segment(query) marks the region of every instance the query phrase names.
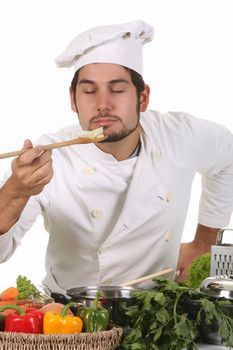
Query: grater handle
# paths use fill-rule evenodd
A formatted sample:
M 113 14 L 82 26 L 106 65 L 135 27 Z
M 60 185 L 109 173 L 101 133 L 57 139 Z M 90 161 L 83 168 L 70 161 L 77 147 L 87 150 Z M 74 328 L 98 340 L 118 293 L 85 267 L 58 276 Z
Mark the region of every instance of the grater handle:
M 225 230 L 228 231 L 233 231 L 233 229 L 220 229 L 217 234 L 216 245 L 226 245 L 222 243 L 223 239 L 224 232 Z
M 225 229 L 220 229 L 217 234 L 216 245 L 221 245 L 222 243 L 223 236 L 224 230 Z

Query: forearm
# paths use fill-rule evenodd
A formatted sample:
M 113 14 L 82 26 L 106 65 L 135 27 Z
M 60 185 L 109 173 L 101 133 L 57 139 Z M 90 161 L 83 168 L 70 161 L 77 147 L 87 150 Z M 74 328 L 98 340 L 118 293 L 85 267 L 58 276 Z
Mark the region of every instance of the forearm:
M 14 184 L 13 178 L 11 176 L 8 180 L 0 190 L 0 236 L 8 231 L 9 231 L 12 226 L 16 223 L 20 216 L 22 212 L 30 197 L 18 192 Z
M 193 241 L 191 242 L 181 244 L 179 257 L 177 267 L 177 271 L 179 271 L 177 278 L 178 281 L 182 281 L 186 280 L 188 273 L 189 267 L 193 260 L 197 259 L 202 255 L 211 251 L 211 245 L 215 245 L 219 228 L 214 228 L 208 227 L 198 224 L 197 227 L 195 236 Z
M 51 179 L 53 175 L 51 151 L 47 151 L 43 152 L 41 146 L 32 147 L 32 144 L 30 140 L 25 140 L 23 149 L 28 149 L 28 151 L 23 153 L 22 155 L 12 161 L 12 175 L 0 190 L 0 235 L 6 233 L 17 221 L 31 196 L 41 193 L 44 187 Z
M 219 228 L 213 228 L 198 224 L 193 242 L 193 244 L 195 244 L 197 246 L 198 250 L 202 251 L 203 253 L 211 251 L 210 250 L 212 245 L 215 245 L 217 237 L 218 231 L 221 229 Z

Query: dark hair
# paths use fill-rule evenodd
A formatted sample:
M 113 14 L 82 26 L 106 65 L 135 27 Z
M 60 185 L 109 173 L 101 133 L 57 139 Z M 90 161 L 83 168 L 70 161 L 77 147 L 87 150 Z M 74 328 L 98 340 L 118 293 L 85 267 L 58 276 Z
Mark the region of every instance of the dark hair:
M 122 66 L 128 71 L 129 71 L 133 85 L 136 87 L 137 96 L 139 100 L 139 98 L 141 93 L 145 88 L 145 83 L 141 75 L 135 71 L 129 68 Z M 71 82 L 71 88 L 74 94 L 75 95 L 77 83 L 78 81 L 79 69 L 75 74 Z

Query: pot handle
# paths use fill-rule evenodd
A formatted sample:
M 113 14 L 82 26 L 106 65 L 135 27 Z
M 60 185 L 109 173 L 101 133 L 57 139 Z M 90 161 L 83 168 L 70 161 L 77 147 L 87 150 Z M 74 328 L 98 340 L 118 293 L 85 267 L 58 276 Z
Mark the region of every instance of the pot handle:
M 51 292 L 51 296 L 54 300 L 55 302 L 60 303 L 65 305 L 72 301 L 72 298 L 70 298 L 61 293 L 55 292 Z M 74 313 L 72 314 L 77 315 L 78 310 L 78 306 L 73 306 L 69 309 Z
M 60 303 L 65 305 L 66 304 L 72 301 L 71 298 L 68 297 L 61 293 L 55 292 L 51 292 L 51 296 L 54 300 L 55 302 Z

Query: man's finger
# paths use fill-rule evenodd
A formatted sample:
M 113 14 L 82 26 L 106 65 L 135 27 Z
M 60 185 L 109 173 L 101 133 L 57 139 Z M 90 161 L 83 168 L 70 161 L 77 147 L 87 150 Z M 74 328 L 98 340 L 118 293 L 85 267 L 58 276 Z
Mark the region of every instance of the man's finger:
M 33 147 L 31 140 L 27 139 L 24 141 L 23 148 L 24 149 L 28 149 Z
M 52 159 L 50 159 L 44 166 L 37 169 L 33 174 L 31 178 L 31 179 L 35 185 L 44 185 L 48 183 L 51 179 L 53 176 Z
M 18 164 L 21 165 L 28 165 L 32 163 L 34 159 L 36 159 L 43 151 L 43 147 L 39 145 L 38 146 L 27 148 L 24 149 L 28 151 L 26 151 L 20 155 L 17 159 Z

